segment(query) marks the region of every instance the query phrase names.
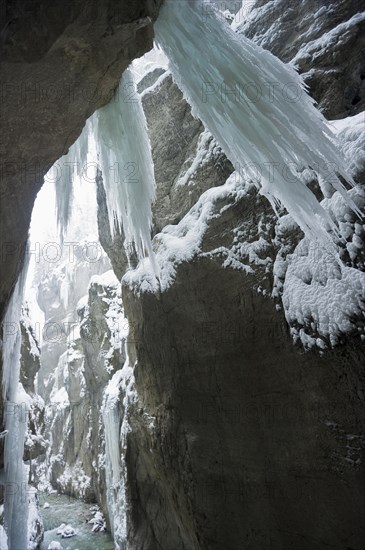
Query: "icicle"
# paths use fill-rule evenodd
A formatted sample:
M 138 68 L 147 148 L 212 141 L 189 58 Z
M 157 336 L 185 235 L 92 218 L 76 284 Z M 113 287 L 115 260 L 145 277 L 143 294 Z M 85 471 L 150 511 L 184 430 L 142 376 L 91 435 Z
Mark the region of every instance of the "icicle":
M 73 191 L 73 171 L 72 167 L 74 163 L 73 147 L 71 147 L 68 153 L 60 159 L 61 168 L 62 172 L 60 177 L 55 183 L 56 206 L 57 224 L 59 230 L 60 240 L 62 243 L 70 220 L 72 207 Z
M 135 82 L 132 70 L 127 69 L 123 75 L 117 92 L 109 104 L 95 112 L 93 116 L 88 119 L 81 135 L 66 155 L 59 160 L 57 170 L 62 173 L 56 182 L 56 198 L 57 218 L 62 241 L 70 219 L 73 193 L 73 178 L 76 173 L 81 178 L 89 156 L 95 164 L 100 164 L 105 188 L 111 233 L 114 235 L 117 227 L 123 227 L 127 249 L 134 247 L 140 260 L 147 252 L 157 275 L 157 267 L 152 249 L 151 236 L 152 214 L 151 205 L 155 196 L 155 185 L 153 161 L 145 116 Z
M 275 199 L 280 201 L 304 231 L 312 237 L 328 239 L 327 229 L 337 230 L 334 223 L 298 174 L 303 168 L 310 167 L 340 192 L 352 209 L 360 214 L 333 169 L 328 173 L 327 166 L 336 167 L 336 172 L 351 184 L 355 183 L 348 174 L 333 135 L 321 113 L 315 108 L 313 99 L 308 96 L 301 78 L 294 69 L 243 36 L 236 35 L 214 8 L 211 2 L 207 3 L 202 0 L 166 0 L 155 26 L 156 40 L 168 57 L 175 80 L 192 106 L 194 114 L 200 118 L 222 147 L 227 156 L 242 174 L 242 169 L 254 181 L 262 194 L 268 197 L 272 205 Z M 296 101 L 292 100 L 293 90 L 301 97 Z M 271 91 L 276 88 L 274 99 Z
M 129 407 L 136 397 L 134 386 L 134 376 L 127 357 L 123 368 L 115 373 L 105 390 L 102 410 L 102 414 L 105 432 L 105 455 L 107 494 L 107 502 L 112 533 L 117 550 L 127 547 L 127 495 L 126 491 L 127 481 L 126 451 L 127 447 L 127 438 L 130 431 L 129 418 Z M 119 400 L 123 396 L 123 403 Z
M 73 185 L 75 174 L 81 178 L 82 173 L 87 161 L 89 138 L 89 123 L 87 121 L 80 136 L 77 140 L 70 148 L 67 154 L 60 158 L 51 169 L 51 171 L 46 175 L 46 179 L 53 179 L 55 184 L 57 225 L 59 230 L 61 244 L 62 243 L 71 218 L 73 202 Z
M 3 395 L 5 406 L 5 424 L 6 430 L 4 452 L 4 481 L 5 487 L 4 514 L 9 550 L 27 549 L 28 545 L 27 530 L 28 508 L 27 476 L 23 460 L 25 435 L 27 424 L 27 413 L 29 405 L 29 399 L 19 382 L 21 341 L 20 318 L 22 301 L 27 269 L 27 265 L 25 265 L 17 283 L 7 310 L 4 322 L 3 351 Z
M 146 250 L 153 261 L 153 255 L 150 235 L 152 222 L 152 216 L 151 205 L 155 196 L 155 187 L 154 170 L 150 143 L 147 131 L 147 124 L 140 97 L 136 90 L 136 86 L 132 71 L 128 69 L 124 73 L 114 99 L 106 106 L 98 110 L 92 118 L 93 131 L 96 143 L 106 193 L 111 233 L 115 233 L 115 218 L 118 225 L 123 227 L 126 243 L 134 243 L 139 258 L 143 257 Z

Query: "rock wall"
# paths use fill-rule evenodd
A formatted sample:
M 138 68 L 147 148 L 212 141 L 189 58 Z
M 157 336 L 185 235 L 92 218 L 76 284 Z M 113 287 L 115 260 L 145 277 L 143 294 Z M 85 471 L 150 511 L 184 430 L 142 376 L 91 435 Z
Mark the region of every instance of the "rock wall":
M 41 258 L 41 262 L 37 265 L 39 281 L 37 288 L 37 302 L 44 315 L 44 323 L 42 327 L 41 366 L 37 379 L 39 392 L 45 397 L 50 394 L 51 388 L 47 389 L 48 377 L 54 370 L 60 357 L 67 349 L 67 343 L 69 336 L 78 320 L 76 310 L 78 302 L 85 295 L 91 277 L 102 273 L 109 269 L 110 265 L 108 258 L 103 253 L 98 243 L 94 243 L 97 250 L 96 261 L 91 261 L 92 257 L 87 255 L 87 242 L 78 241 L 73 248 L 72 256 L 64 253 L 58 262 L 53 263 Z
M 312 96 L 316 99 L 328 119 L 341 118 L 361 112 L 365 109 L 365 65 L 363 52 L 365 47 L 364 30 L 365 23 L 357 0 L 340 0 L 335 3 L 306 0 L 301 10 L 294 2 L 257 0 L 244 6 L 242 15 L 236 18 L 237 30 L 271 51 L 285 62 L 293 62 L 304 75 Z
M 44 437 L 44 403 L 42 399 L 35 391 L 35 380 L 40 368 L 40 349 L 35 330 L 29 315 L 29 307 L 26 303 L 22 309 L 20 327 L 22 336 L 20 374 L 20 382 L 30 398 L 28 403 L 23 402 L 14 414 L 20 414 L 21 421 L 28 422 L 24 446 L 24 461 L 29 467 L 27 494 L 29 508 L 28 523 L 28 532 L 29 550 L 37 550 L 43 538 L 44 528 L 39 508 L 39 501 L 34 476 L 34 465 L 36 460 L 46 452 L 47 442 Z

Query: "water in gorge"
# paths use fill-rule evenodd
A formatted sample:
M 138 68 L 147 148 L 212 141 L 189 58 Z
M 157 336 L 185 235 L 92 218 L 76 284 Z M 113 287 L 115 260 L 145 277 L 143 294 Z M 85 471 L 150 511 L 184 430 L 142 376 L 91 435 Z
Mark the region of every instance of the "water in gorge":
M 53 541 L 59 541 L 64 550 L 114 550 L 114 544 L 109 532 L 92 532 L 93 525 L 88 523 L 93 514 L 90 510 L 92 506 L 81 501 L 65 495 L 56 494 L 54 495 L 41 495 L 40 502 L 42 508 L 41 513 L 45 530 L 44 537 L 39 550 L 47 550 L 49 545 Z M 77 532 L 76 536 L 68 538 L 61 538 L 61 535 L 57 535 L 57 531 L 62 523 L 72 526 Z M 50 505 L 48 509 L 43 507 L 46 502 Z

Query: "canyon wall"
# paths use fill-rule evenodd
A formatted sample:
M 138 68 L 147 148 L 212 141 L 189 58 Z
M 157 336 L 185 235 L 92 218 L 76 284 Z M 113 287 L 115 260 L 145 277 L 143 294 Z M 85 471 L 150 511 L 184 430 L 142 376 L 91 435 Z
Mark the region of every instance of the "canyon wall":
M 339 243 L 340 265 L 326 249 L 313 248 L 290 217 L 281 212 L 280 222 L 253 185 L 234 172 L 217 145 L 198 121 L 191 118 L 190 110 L 168 73 L 142 92 L 156 169 L 157 200 L 154 206 L 154 246 L 162 273 L 160 286 L 143 265 L 123 277 L 123 303 L 130 327 L 129 360 L 134 367 L 136 400 L 125 412 L 130 428 L 120 452 L 125 455 L 127 538 L 129 547 L 147 550 L 244 548 L 361 549 L 364 541 L 363 516 L 365 510 L 364 483 L 364 299 L 354 291 L 357 302 L 352 313 L 346 312 L 348 285 L 346 268 L 363 288 L 364 229 L 361 222 L 332 195 L 326 204 L 346 230 L 346 242 Z M 257 2 L 244 21 L 236 21 L 235 27 L 287 61 L 297 61 L 313 95 L 327 116 L 334 118 L 356 115 L 363 110 L 363 18 L 357 16 L 357 2 L 341 2 L 329 5 L 308 0 L 299 9 L 284 2 Z M 357 118 L 358 130 L 346 129 L 341 137 L 357 182 L 363 183 L 365 165 L 361 150 L 364 139 L 363 119 Z M 323 300 L 333 321 L 341 324 L 325 329 L 321 310 Z M 351 194 L 362 208 L 365 195 L 360 185 Z M 118 264 L 118 251 L 109 241 L 109 252 L 113 265 Z M 318 312 L 302 298 L 314 296 Z M 313 189 L 322 198 L 317 182 L 312 180 Z M 122 549 L 126 539 L 115 537 Z M 301 298 L 292 288 L 300 288 Z

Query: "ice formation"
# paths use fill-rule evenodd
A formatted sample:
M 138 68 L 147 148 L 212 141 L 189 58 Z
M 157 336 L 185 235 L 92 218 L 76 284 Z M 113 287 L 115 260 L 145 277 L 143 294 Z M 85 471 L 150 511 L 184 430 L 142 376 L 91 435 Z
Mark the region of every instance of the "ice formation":
M 127 474 L 125 461 L 126 439 L 130 428 L 128 418 L 128 411 L 130 404 L 135 398 L 133 370 L 127 358 L 123 368 L 114 374 L 105 391 L 102 413 L 105 430 L 105 448 L 106 478 L 108 490 L 107 495 L 107 501 L 112 533 L 117 550 L 126 547 L 127 539 L 126 508 L 127 504 L 126 491 L 126 478 Z M 120 395 L 124 395 L 123 402 L 120 402 Z
M 65 234 L 71 215 L 73 191 L 73 180 L 76 176 L 89 182 L 93 168 L 95 177 L 97 165 L 101 170 L 105 191 L 111 232 L 113 236 L 117 229 L 123 230 L 127 247 L 133 243 L 138 256 L 142 258 L 146 253 L 153 259 L 150 233 L 152 221 L 151 205 L 155 195 L 155 183 L 153 162 L 145 115 L 142 106 L 141 99 L 137 91 L 133 70 L 128 68 L 124 73 L 114 97 L 108 104 L 95 112 L 88 120 L 79 138 L 64 157 L 59 160 L 60 170 L 55 166 L 52 170 L 63 175 L 56 180 L 56 204 L 57 216 L 61 237 Z M 50 174 L 49 178 L 56 178 Z
M 4 517 L 9 550 L 16 550 L 28 547 L 28 489 L 26 471 L 23 460 L 25 434 L 27 426 L 27 418 L 31 400 L 19 382 L 21 338 L 20 321 L 23 292 L 27 269 L 25 265 L 18 280 L 6 313 L 4 324 L 3 353 L 3 396 L 5 404 L 5 426 L 8 433 L 5 435 L 4 460 L 5 480 Z
M 332 132 L 321 113 L 315 108 L 314 101 L 306 92 L 302 79 L 294 69 L 245 37 L 236 35 L 217 12 L 212 4 L 203 0 L 180 1 L 166 0 L 155 26 L 156 40 L 168 57 L 171 70 L 177 83 L 192 106 L 194 114 L 199 117 L 218 142 L 239 173 L 253 180 L 262 194 L 269 199 L 274 209 L 278 203 L 283 204 L 303 230 L 311 237 L 327 239 L 327 229 L 337 230 L 334 223 L 301 177 L 301 172 L 307 168 L 313 169 L 322 180 L 338 191 L 359 215 L 358 209 L 347 195 L 338 174 L 352 185 L 353 181 L 348 173 Z
M 60 232 L 61 241 L 63 241 L 65 234 L 70 222 L 73 206 L 73 182 L 75 175 L 81 179 L 87 166 L 88 150 L 88 122 L 80 136 L 70 148 L 67 154 L 62 157 L 51 169 L 47 175 L 49 180 L 55 182 L 56 206 L 57 221 Z

